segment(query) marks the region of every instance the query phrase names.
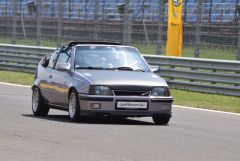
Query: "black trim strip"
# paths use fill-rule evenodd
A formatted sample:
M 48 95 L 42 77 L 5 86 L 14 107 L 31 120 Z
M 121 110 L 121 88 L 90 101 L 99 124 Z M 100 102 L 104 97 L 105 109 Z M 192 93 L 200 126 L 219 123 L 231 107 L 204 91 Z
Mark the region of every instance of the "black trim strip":
M 101 115 L 118 116 L 135 117 L 147 117 L 155 115 L 166 115 L 171 117 L 172 115 L 171 111 L 167 112 L 165 111 L 161 112 L 163 111 L 141 111 L 133 110 L 129 111 L 131 110 L 121 111 L 114 111 L 98 110 L 82 110 L 81 113 L 81 115 L 88 116 L 97 116 Z
M 153 87 L 151 86 L 136 86 L 122 85 L 124 86 L 118 85 L 114 85 L 110 86 L 112 90 L 125 90 L 133 92 L 137 92 L 136 91 L 138 92 L 141 91 L 151 91 Z
M 93 101 L 107 101 L 112 102 L 113 100 L 113 98 L 105 97 L 92 97 L 84 96 L 80 96 L 80 100 Z
M 151 99 L 151 102 L 166 103 L 173 103 L 173 100 L 169 100 L 157 99 Z

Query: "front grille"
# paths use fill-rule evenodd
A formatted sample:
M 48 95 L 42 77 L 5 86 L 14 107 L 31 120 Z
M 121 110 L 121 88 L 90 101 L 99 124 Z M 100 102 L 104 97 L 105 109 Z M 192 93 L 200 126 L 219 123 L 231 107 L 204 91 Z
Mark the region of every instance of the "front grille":
M 115 90 L 113 91 L 116 96 L 149 96 L 149 93 L 151 92 L 147 91 L 131 91 L 119 90 Z
M 122 85 L 114 85 L 110 86 L 111 89 L 117 91 L 138 91 L 136 92 L 141 91 L 147 91 L 145 92 L 150 91 L 152 90 L 152 87 L 150 86 L 136 86 Z

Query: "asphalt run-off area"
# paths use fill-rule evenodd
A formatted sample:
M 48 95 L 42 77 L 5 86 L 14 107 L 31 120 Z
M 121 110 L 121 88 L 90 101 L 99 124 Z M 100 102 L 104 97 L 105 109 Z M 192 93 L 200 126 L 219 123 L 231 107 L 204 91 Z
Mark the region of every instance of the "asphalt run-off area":
M 187 108 L 173 107 L 173 117 L 168 126 L 158 126 L 153 123 L 150 117 L 144 118 L 118 119 L 89 119 L 84 122 L 74 123 L 70 122 L 66 112 L 51 110 L 48 117 L 33 117 L 31 109 L 31 89 L 23 86 L 16 86 L 5 84 L 0 84 L 0 160 L 5 161 L 13 161 L 17 160 L 32 161 L 41 161 L 45 160 L 54 161 L 67 161 L 71 160 L 94 161 L 158 161 L 162 160 L 171 161 L 240 161 L 240 116 L 236 114 L 216 112 Z

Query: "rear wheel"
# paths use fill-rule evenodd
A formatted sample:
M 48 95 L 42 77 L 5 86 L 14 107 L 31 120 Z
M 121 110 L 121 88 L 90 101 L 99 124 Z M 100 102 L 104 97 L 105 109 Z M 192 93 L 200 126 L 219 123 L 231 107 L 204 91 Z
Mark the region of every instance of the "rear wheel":
M 47 115 L 49 111 L 49 108 L 44 102 L 40 91 L 36 86 L 33 91 L 32 98 L 32 110 L 34 115 L 37 116 L 45 116 Z
M 152 116 L 152 118 L 155 124 L 160 125 L 164 125 L 168 124 L 170 120 L 170 116 L 168 115 L 156 115 Z
M 69 105 L 68 109 L 69 117 L 71 121 L 76 122 L 80 120 L 80 108 L 78 95 L 76 91 L 74 90 L 73 89 L 70 93 L 69 100 Z

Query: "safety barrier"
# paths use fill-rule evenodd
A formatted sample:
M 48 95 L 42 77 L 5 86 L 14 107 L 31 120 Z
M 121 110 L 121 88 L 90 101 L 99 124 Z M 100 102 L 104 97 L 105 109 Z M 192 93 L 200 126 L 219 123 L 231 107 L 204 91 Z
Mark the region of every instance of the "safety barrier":
M 240 62 L 236 61 L 215 60 L 211 59 L 184 58 L 162 56 L 144 55 L 145 58 L 150 65 L 155 65 L 160 66 L 160 70 L 156 73 L 158 74 L 166 79 L 170 87 L 180 89 L 202 92 L 207 93 L 213 93 L 227 95 L 240 96 Z M 17 45 L 12 45 L 0 44 L 0 69 L 5 70 L 20 71 L 34 73 L 36 69 L 38 63 L 43 56 L 50 53 L 54 51 L 54 48 L 41 47 L 37 47 Z

